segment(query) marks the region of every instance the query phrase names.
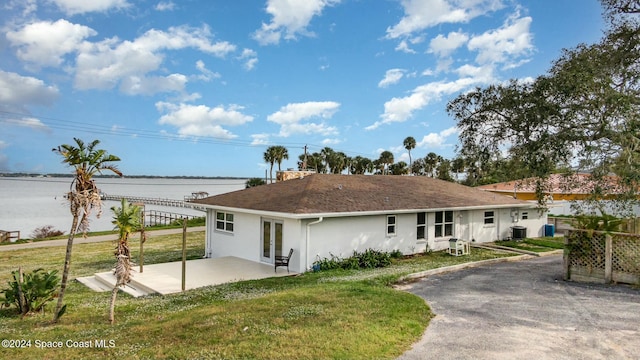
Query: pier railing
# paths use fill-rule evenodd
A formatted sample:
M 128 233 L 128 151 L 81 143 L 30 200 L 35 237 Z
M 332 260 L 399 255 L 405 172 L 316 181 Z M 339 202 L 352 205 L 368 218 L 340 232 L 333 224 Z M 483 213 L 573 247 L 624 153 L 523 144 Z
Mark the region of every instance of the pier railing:
M 156 205 L 172 207 L 178 207 L 189 208 L 204 211 L 206 210 L 206 208 L 197 204 L 195 204 L 189 201 L 180 200 L 164 198 L 159 198 L 141 197 L 126 195 L 112 195 L 104 193 L 101 193 L 101 199 L 104 200 L 119 201 L 124 198 L 130 203 L 142 203 L 146 205 Z
M 169 225 L 179 220 L 183 220 L 185 219 L 190 220 L 198 217 L 199 216 L 169 212 L 153 210 L 146 210 L 145 213 L 145 226 L 165 225 Z
M 20 240 L 20 231 L 10 231 L 0 230 L 0 243 L 5 242 L 12 242 L 12 239 L 15 239 L 15 241 Z

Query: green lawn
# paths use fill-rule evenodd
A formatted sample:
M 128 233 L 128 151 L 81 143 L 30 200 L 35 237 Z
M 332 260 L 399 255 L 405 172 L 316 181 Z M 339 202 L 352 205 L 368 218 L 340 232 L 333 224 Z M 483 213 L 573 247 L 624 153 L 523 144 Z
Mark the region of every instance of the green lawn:
M 22 319 L 15 317 L 12 309 L 0 310 L 0 339 L 27 340 L 30 347 L 21 349 L 0 347 L 0 358 L 41 359 L 116 358 L 147 359 L 201 358 L 304 359 L 394 359 L 420 338 L 433 315 L 422 299 L 411 294 L 394 290 L 389 285 L 405 274 L 465 262 L 508 256 L 487 250 L 473 249 L 469 257 L 454 257 L 441 252 L 404 259 L 385 269 L 307 273 L 299 276 L 242 282 L 198 289 L 175 295 L 134 298 L 120 292 L 116 306 L 116 325 L 110 326 L 107 321 L 109 293 L 95 293 L 73 280 L 64 296 L 69 308 L 57 325 L 50 325 L 51 313 L 32 315 Z M 47 270 L 62 268 L 65 247 L 50 248 L 0 252 L 0 284 L 6 284 L 10 277 L 10 271 L 21 265 L 26 272 L 41 266 Z M 80 277 L 107 270 L 114 265 L 113 244 L 107 243 L 74 245 L 72 277 Z M 145 243 L 145 263 L 176 261 L 181 258 L 181 235 L 153 237 Z M 189 258 L 201 258 L 204 251 L 204 232 L 195 232 L 188 235 Z M 37 345 L 52 345 L 62 341 L 62 348 L 36 348 Z M 134 241 L 131 246 L 135 259 L 139 244 Z M 102 344 L 114 347 L 96 347 Z M 92 345 L 86 349 L 79 345 Z
M 496 245 L 499 245 L 509 247 L 536 252 L 546 252 L 560 249 L 564 249 L 564 237 L 544 237 L 542 238 L 527 238 L 521 241 L 504 241 L 496 242 Z

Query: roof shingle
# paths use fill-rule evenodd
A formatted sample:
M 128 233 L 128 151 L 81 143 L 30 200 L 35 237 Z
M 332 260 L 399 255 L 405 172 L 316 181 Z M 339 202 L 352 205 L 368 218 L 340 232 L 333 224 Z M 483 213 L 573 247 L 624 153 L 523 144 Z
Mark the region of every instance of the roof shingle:
M 294 214 L 298 215 L 359 212 L 441 209 L 489 206 L 523 206 L 531 203 L 495 194 L 458 184 L 423 176 L 387 176 L 314 174 L 303 178 L 265 185 L 213 196 L 193 202 L 217 206 Z

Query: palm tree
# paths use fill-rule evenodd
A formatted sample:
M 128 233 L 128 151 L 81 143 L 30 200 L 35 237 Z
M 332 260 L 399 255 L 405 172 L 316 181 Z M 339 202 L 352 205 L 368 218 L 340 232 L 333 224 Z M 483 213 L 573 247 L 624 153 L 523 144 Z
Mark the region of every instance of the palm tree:
M 427 154 L 428 155 L 424 158 L 425 164 L 425 171 L 427 175 L 427 176 L 434 177 L 434 173 L 438 165 L 440 156 L 433 152 L 431 152 Z
M 416 146 L 416 139 L 410 136 L 406 138 L 405 138 L 403 142 L 403 144 L 409 155 L 409 168 L 410 174 L 412 171 L 412 167 L 411 150 L 415 148 Z
M 105 150 L 95 149 L 100 140 L 95 140 L 87 145 L 81 140 L 74 137 L 75 145 L 63 144 L 51 150 L 63 157 L 62 163 L 74 168 L 75 175 L 70 185 L 70 191 L 66 194 L 70 204 L 70 211 L 73 217 L 72 224 L 68 239 L 59 295 L 53 321 L 57 322 L 64 313 L 67 307 L 63 305 L 63 300 L 68 281 L 74 237 L 80 231 L 86 234 L 89 227 L 89 217 L 93 209 L 97 210 L 97 216 L 101 214 L 101 203 L 100 192 L 92 177 L 104 170 L 108 170 L 120 176 L 123 174 L 112 163 L 121 159 L 116 156 L 110 155 Z
M 273 146 L 274 156 L 275 163 L 276 161 L 278 165 L 278 171 L 281 171 L 281 162 L 284 160 L 288 160 L 289 158 L 288 150 L 283 146 Z
M 276 160 L 276 156 L 274 148 L 274 146 L 272 146 L 267 148 L 263 156 L 264 156 L 264 161 L 270 164 L 270 183 L 273 183 L 273 173 L 272 175 L 273 170 L 273 166 Z
M 409 168 L 407 163 L 403 161 L 400 161 L 396 163 L 389 166 L 389 170 L 392 175 L 404 175 L 408 173 L 409 173 Z
M 388 169 L 390 165 L 394 163 L 394 158 L 393 154 L 389 151 L 384 151 L 380 154 L 379 161 L 379 162 L 387 168 L 386 174 L 387 172 L 388 174 Z
M 123 198 L 121 201 L 121 207 L 112 207 L 111 209 L 114 214 L 112 222 L 119 231 L 118 243 L 116 247 L 115 256 L 117 261 L 115 269 L 116 281 L 112 293 L 110 305 L 109 320 L 112 325 L 114 322 L 115 302 L 119 288 L 130 282 L 131 274 L 130 251 L 128 241 L 130 233 L 140 230 L 141 216 L 141 207 L 129 204 L 127 200 Z

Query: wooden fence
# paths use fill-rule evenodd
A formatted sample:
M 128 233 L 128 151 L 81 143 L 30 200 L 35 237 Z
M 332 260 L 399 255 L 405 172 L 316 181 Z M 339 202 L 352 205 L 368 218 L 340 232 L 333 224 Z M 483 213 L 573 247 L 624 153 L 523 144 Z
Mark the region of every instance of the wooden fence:
M 640 284 L 640 235 L 624 233 L 609 233 L 586 230 L 570 230 L 565 238 L 564 265 L 564 274 L 565 280 L 606 283 L 616 282 L 634 284 Z
M 12 242 L 12 239 L 16 239 L 14 241 L 20 240 L 20 231 L 10 231 L 0 230 L 0 243 L 5 242 Z

